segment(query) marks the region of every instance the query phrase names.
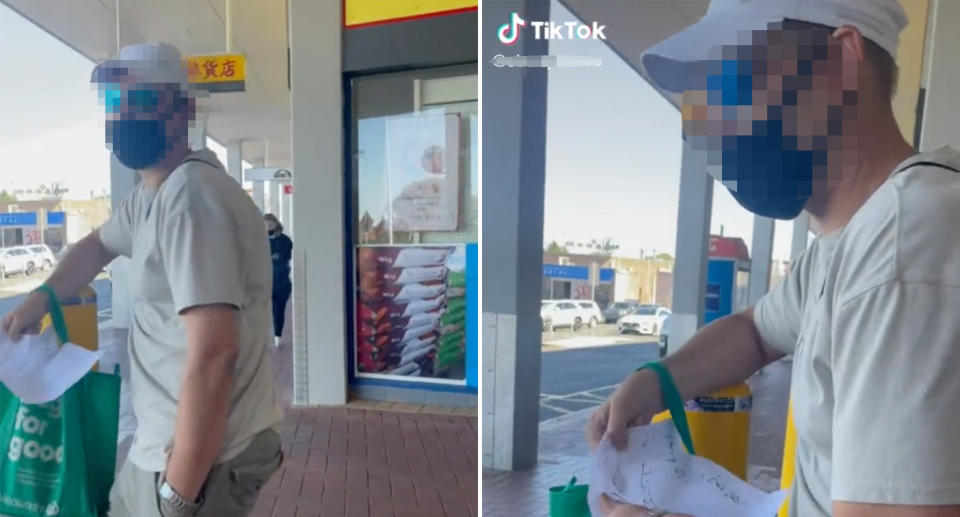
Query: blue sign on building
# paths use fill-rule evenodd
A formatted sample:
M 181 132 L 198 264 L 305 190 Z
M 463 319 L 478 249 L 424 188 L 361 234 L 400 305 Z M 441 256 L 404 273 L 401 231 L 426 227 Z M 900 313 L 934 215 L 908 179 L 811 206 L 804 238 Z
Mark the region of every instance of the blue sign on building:
M 61 211 L 57 212 L 47 212 L 47 226 L 61 226 L 65 224 L 65 212 Z
M 590 277 L 590 268 L 586 266 L 568 266 L 562 265 L 544 264 L 542 274 L 544 278 L 575 280 L 589 281 Z M 599 282 L 604 283 L 609 283 L 614 280 L 615 270 L 608 268 L 601 268 L 599 272 Z
M 479 356 L 479 312 L 478 251 L 478 244 L 467 244 L 466 251 L 467 298 L 466 367 L 466 385 L 474 388 L 478 388 Z
M 37 226 L 37 212 L 18 212 L 16 213 L 6 213 L 0 214 L 0 227 L 20 227 Z
M 734 260 L 713 258 L 708 261 L 707 281 L 705 297 L 705 303 L 704 324 L 707 324 L 721 317 L 726 316 L 732 313 L 734 304 L 736 269 L 736 264 Z

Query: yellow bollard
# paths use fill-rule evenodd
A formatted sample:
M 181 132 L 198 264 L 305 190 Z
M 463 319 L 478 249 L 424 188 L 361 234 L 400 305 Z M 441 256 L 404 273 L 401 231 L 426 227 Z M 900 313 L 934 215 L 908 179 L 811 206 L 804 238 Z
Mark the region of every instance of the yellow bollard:
M 93 288 L 88 286 L 84 288 L 74 296 L 61 302 L 65 322 L 69 332 L 70 342 L 93 351 L 98 350 L 97 294 Z M 42 325 L 43 330 L 53 323 L 49 314 L 43 318 Z M 98 371 L 98 365 L 94 365 L 93 371 Z
M 749 447 L 750 413 L 752 406 L 752 394 L 749 387 L 744 383 L 736 385 L 696 399 L 696 407 L 688 403 L 686 413 L 695 450 L 698 455 L 706 458 L 722 466 L 742 479 L 747 480 L 747 471 Z M 654 423 L 671 418 L 668 412 L 663 412 L 652 418 Z
M 793 419 L 792 408 L 792 398 L 789 404 L 785 436 L 780 489 L 790 490 L 794 481 L 795 471 L 796 447 L 796 432 Z M 787 517 L 789 510 L 789 496 L 784 502 L 778 513 L 778 517 Z

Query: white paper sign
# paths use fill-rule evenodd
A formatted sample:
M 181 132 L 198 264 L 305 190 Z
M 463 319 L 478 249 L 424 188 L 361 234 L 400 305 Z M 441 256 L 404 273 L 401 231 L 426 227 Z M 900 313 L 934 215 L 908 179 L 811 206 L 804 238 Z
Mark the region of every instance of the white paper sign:
M 667 421 L 631 429 L 627 449 L 618 452 L 609 441 L 605 440 L 598 446 L 592 458 L 589 501 L 593 515 L 600 515 L 600 495 L 605 493 L 614 500 L 641 506 L 651 509 L 691 515 L 695 517 L 770 517 L 775 515 L 787 495 L 786 491 L 767 493 L 750 485 L 720 466 L 704 458 L 688 454 L 672 421 Z
M 0 332 L 0 381 L 26 404 L 46 403 L 56 399 L 88 373 L 96 362 L 100 360 L 100 352 L 93 352 L 71 343 L 59 346 L 52 328 L 39 335 L 24 335 L 18 343 L 13 343 L 4 333 Z

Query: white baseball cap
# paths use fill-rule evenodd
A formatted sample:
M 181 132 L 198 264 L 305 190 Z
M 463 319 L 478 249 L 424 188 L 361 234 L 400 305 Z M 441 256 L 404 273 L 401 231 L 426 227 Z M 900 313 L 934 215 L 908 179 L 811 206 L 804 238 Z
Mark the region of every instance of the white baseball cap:
M 98 83 L 117 82 L 117 78 L 132 77 L 142 83 L 177 84 L 185 91 L 188 86 L 188 73 L 186 65 L 179 50 L 170 44 L 159 42 L 149 42 L 131 45 L 124 47 L 113 57 L 96 66 L 91 77 L 91 82 Z
M 673 93 L 679 93 L 686 89 L 687 78 L 691 71 L 691 64 L 708 59 L 710 50 L 716 47 L 726 45 L 749 44 L 752 31 L 767 30 L 770 24 L 789 19 L 834 27 L 849 25 L 856 27 L 864 37 L 875 43 L 896 59 L 900 33 L 909 21 L 899 0 L 712 0 L 706 13 L 699 21 L 650 48 L 641 56 L 641 64 L 646 74 L 660 89 Z

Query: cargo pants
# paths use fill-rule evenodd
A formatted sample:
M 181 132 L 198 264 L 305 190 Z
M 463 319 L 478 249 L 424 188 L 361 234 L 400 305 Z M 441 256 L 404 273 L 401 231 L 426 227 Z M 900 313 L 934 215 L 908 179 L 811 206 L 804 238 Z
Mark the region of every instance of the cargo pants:
M 271 429 L 259 433 L 250 445 L 236 457 L 213 467 L 202 490 L 203 500 L 195 514 L 187 514 L 171 508 L 160 499 L 158 493 L 161 476 L 159 472 L 147 472 L 126 461 L 116 479 L 110 494 L 110 510 L 107 517 L 245 517 L 252 511 L 261 489 L 279 468 L 283 460 L 283 456 L 279 434 Z

